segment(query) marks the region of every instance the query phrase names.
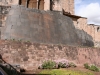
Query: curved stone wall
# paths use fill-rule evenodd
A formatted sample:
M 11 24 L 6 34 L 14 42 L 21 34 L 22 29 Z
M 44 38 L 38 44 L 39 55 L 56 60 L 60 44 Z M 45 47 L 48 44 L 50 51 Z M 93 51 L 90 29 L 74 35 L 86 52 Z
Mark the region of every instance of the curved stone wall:
M 29 9 L 22 6 L 12 6 L 10 11 L 7 17 L 6 24 L 5 28 L 3 29 L 1 38 L 4 39 L 13 39 L 26 41 L 30 41 L 40 43 L 44 43 L 61 44 L 76 45 L 80 44 L 79 41 L 80 41 L 76 33 L 76 31 L 72 21 L 69 17 L 63 15 L 59 12 L 48 11 L 46 12 L 47 11 L 42 11 L 35 9 Z

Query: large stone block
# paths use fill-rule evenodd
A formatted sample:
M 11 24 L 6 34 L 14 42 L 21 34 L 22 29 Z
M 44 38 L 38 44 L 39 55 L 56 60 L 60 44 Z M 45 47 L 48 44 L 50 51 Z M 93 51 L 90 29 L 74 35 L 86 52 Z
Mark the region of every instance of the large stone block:
M 75 45 L 79 45 L 81 44 L 77 42 L 80 41 L 78 36 L 77 35 L 75 28 L 72 21 L 69 17 L 62 15 L 61 12 L 46 11 L 42 11 L 35 9 L 29 9 L 22 6 L 12 6 L 12 7 L 8 15 L 6 22 L 7 22 L 5 28 L 4 33 L 1 34 L 3 35 L 2 39 L 12 39 L 12 38 L 17 40 L 19 39 L 23 39 L 21 40 L 28 41 L 26 40 L 33 42 L 41 43 L 45 43 L 62 44 Z M 13 13 L 11 12 L 14 11 Z M 21 7 L 21 11 L 20 9 Z M 16 11 L 18 12 L 15 12 Z M 8 37 L 10 38 L 7 38 Z

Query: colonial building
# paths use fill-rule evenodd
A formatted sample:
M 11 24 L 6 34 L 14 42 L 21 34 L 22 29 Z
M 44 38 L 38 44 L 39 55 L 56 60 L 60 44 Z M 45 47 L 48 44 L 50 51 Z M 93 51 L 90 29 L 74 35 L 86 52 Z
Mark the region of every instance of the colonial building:
M 24 5 L 25 7 L 33 9 L 34 8 L 42 10 L 51 10 L 58 11 L 62 11 L 62 10 L 71 14 L 74 14 L 74 0 L 2 0 L 0 3 L 0 4 L 5 5 Z

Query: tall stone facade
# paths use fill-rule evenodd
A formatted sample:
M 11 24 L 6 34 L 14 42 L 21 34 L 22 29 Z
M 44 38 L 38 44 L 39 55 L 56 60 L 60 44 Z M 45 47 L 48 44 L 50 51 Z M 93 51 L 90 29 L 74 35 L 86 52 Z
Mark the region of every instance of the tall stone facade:
M 63 11 L 67 12 L 71 14 L 74 14 L 74 0 L 1 0 L 0 3 L 0 5 L 24 5 L 26 7 L 34 9 L 32 8 L 34 8 L 42 10 L 49 10 L 60 11 L 65 10 Z

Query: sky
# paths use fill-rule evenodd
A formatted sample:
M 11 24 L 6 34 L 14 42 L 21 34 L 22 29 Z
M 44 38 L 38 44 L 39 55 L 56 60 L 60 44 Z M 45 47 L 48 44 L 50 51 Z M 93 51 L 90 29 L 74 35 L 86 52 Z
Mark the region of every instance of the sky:
M 100 25 L 100 0 L 75 0 L 75 14 L 83 17 L 87 17 L 88 23 L 89 24 L 93 24 Z

